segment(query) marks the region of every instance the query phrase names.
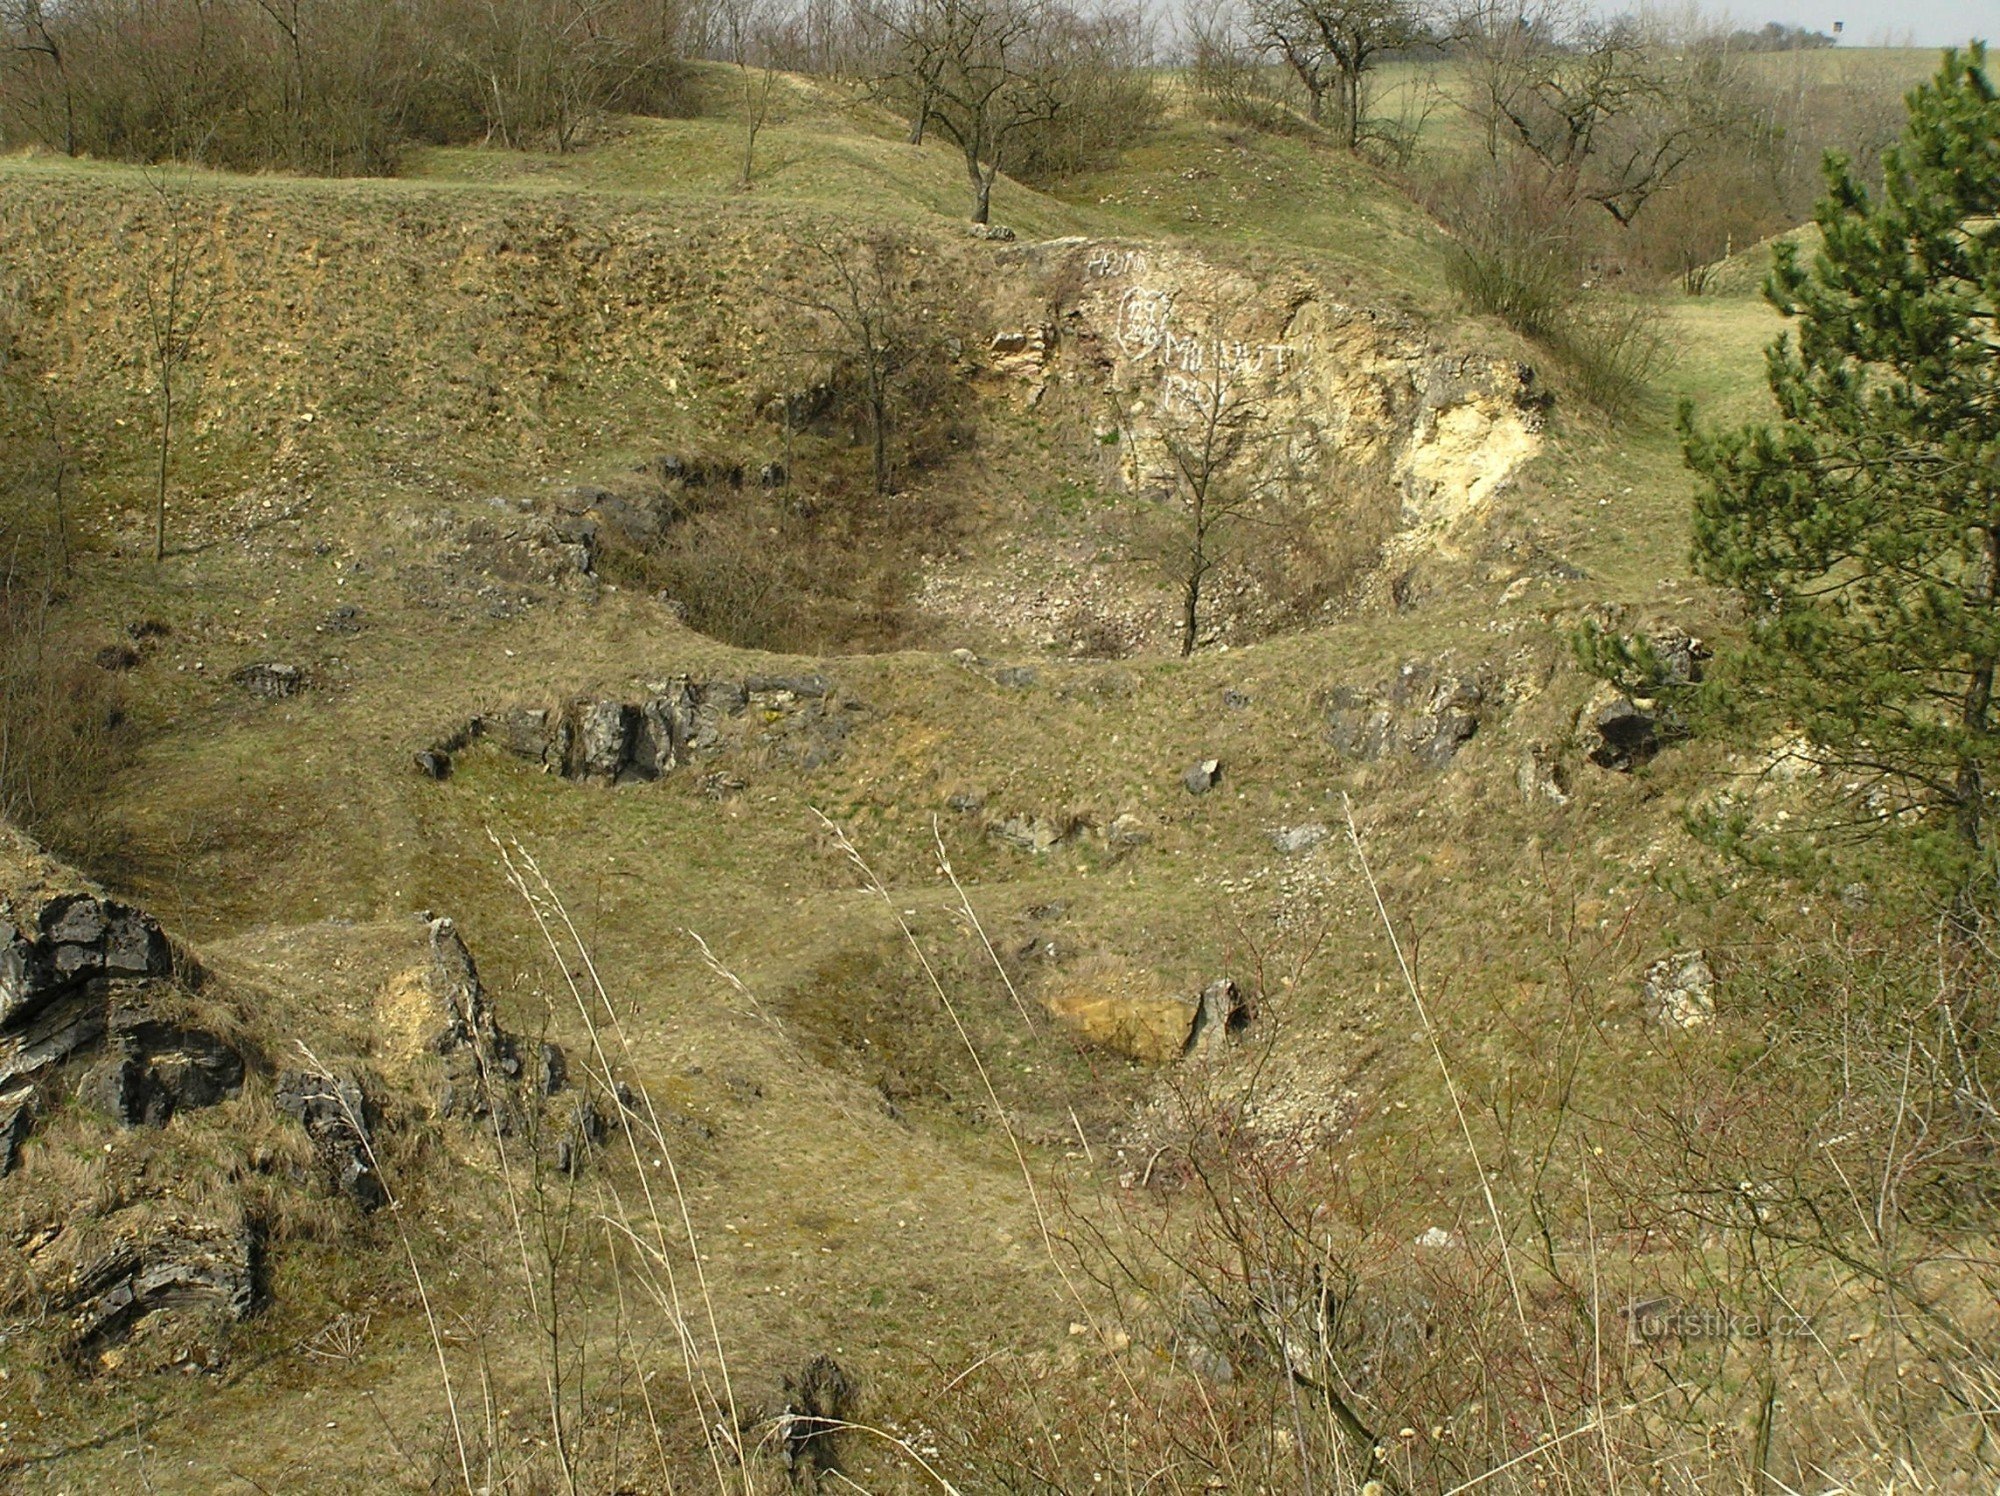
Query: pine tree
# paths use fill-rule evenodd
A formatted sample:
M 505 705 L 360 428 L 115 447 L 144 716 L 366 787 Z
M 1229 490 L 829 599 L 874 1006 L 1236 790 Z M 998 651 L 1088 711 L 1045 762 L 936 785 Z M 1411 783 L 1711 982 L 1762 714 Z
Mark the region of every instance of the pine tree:
M 1680 413 L 1686 460 L 1702 481 L 1696 504 L 1694 562 L 1702 576 L 1741 595 L 1749 610 L 1748 638 L 1728 674 L 1731 692 L 1789 721 L 1841 784 L 1852 786 L 1870 825 L 1918 827 L 1948 867 L 1961 910 L 1993 906 L 1995 817 L 2000 813 L 2000 704 L 1993 701 L 2000 640 L 2000 111 L 1981 43 L 1965 54 L 1947 53 L 1938 75 L 1909 95 L 1905 135 L 1885 159 L 1882 192 L 1868 193 L 1838 156 L 1826 162 L 1827 194 L 1814 213 L 1823 244 L 1808 260 L 1793 243 L 1781 243 L 1764 294 L 1794 326 L 1767 349 L 1767 376 L 1778 419 L 1727 431 L 1698 430 L 1689 405 Z

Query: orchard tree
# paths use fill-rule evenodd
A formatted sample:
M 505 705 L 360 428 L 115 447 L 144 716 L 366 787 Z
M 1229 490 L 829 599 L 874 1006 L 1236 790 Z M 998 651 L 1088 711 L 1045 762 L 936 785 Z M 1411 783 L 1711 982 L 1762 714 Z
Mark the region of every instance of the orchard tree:
M 1702 481 L 1696 505 L 1694 563 L 1704 577 L 1739 594 L 1749 608 L 1748 636 L 1733 671 L 1733 701 L 1764 704 L 1802 733 L 1817 759 L 1855 789 L 1867 825 L 1918 824 L 1950 868 L 1962 928 L 1992 913 L 1996 894 L 1994 837 L 2000 745 L 1994 690 L 2000 651 L 2000 138 L 2000 107 L 1981 44 L 1947 55 L 1937 76 L 1908 96 L 1904 138 L 1885 158 L 1881 193 L 1868 192 L 1839 157 L 1827 160 L 1827 194 L 1814 214 L 1824 245 L 1809 254 L 1781 243 L 1766 297 L 1794 325 L 1766 353 L 1777 419 L 1726 431 L 1697 429 L 1688 406 L 1681 413 L 1686 459 Z
M 1069 62 L 1059 45 L 1061 17 L 1049 0 L 906 0 L 883 13 L 883 22 L 894 39 L 887 68 L 876 84 L 879 95 L 901 103 L 911 112 L 911 143 L 921 142 L 927 125 L 947 136 L 962 154 L 971 190 L 970 222 L 988 223 L 992 189 L 1012 146 L 1031 129 L 1055 124 L 1066 108 Z
M 1367 78 L 1387 53 L 1418 44 L 1430 35 L 1425 16 L 1414 0 L 1252 0 L 1248 17 L 1252 36 L 1261 47 L 1281 58 L 1307 92 L 1309 117 L 1323 123 L 1329 99 L 1333 110 L 1332 126 L 1340 143 L 1350 150 L 1359 149 L 1365 134 Z

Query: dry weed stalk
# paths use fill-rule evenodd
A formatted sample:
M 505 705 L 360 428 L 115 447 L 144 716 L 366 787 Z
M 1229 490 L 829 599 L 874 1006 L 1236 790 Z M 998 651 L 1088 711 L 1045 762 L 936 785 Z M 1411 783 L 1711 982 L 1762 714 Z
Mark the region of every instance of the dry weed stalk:
M 610 1100 L 644 1197 L 649 1242 L 631 1227 L 621 1199 L 618 1213 L 604 1223 L 633 1249 L 676 1332 L 686 1378 L 718 1490 L 727 1491 L 733 1483 L 725 1470 L 724 1445 L 737 1469 L 745 1496 L 752 1491 L 737 1432 L 742 1426 L 715 1305 L 680 1170 L 649 1091 L 641 1081 L 634 1089 L 645 1116 L 635 1125 L 634 1109 L 620 1100 L 613 1067 L 592 1004 L 571 969 L 556 928 L 559 924 L 584 971 L 629 1069 L 637 1059 L 586 944 L 562 900 L 533 857 L 518 841 L 505 845 L 489 829 L 488 836 L 499 855 L 509 883 L 525 903 L 568 988 L 588 1038 L 594 1065 L 590 1076 Z M 667 1171 L 688 1260 L 692 1265 L 721 1391 L 718 1396 L 701 1348 L 689 1327 L 668 1230 L 640 1144 L 641 1129 Z M 707 1412 L 713 1406 L 726 1414 L 725 1428 L 717 1430 Z
M 364 1118 L 356 1113 L 332 1072 L 302 1040 L 294 1041 L 313 1078 L 329 1082 L 328 1089 L 354 1134 L 383 1190 L 385 1206 L 393 1223 L 421 1305 L 439 1373 L 460 1473 L 466 1496 L 477 1496 L 457 1397 L 445 1349 L 445 1338 L 402 1215 L 401 1204 L 375 1151 L 372 1136 Z

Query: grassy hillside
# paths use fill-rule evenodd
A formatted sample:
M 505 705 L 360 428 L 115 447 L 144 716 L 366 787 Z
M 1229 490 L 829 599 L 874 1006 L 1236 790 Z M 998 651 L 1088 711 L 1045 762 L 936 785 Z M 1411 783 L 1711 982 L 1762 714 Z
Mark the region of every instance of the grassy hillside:
M 1551 1414 L 1595 1403 L 1585 1350 L 1617 1341 L 1575 1295 L 1627 1303 L 1669 1280 L 1747 1281 L 1717 1243 L 1647 1234 L 1662 1135 L 1721 1095 L 1747 1128 L 1795 1074 L 1772 1049 L 1758 963 L 1826 920 L 1894 922 L 1893 886 L 1857 913 L 1771 891 L 1688 836 L 1680 811 L 1718 783 L 1781 808 L 1764 763 L 1695 742 L 1628 774 L 1598 766 L 1570 636 L 1584 619 L 1714 636 L 1727 614 L 1690 576 L 1674 399 L 1741 415 L 1761 408 L 1758 351 L 1777 321 L 1744 287 L 1663 308 L 1678 357 L 1631 414 L 1612 423 L 1558 391 L 1538 453 L 1462 524 L 1398 537 L 1379 573 L 1308 626 L 1195 654 L 1078 655 L 1031 619 L 984 637 L 948 618 L 899 624 L 866 653 L 773 656 L 702 637 L 635 577 L 579 578 L 522 539 L 570 484 L 613 484 L 666 453 L 759 467 L 789 453 L 762 409 L 797 383 L 784 289 L 814 254 L 891 220 L 908 236 L 925 305 L 953 306 L 968 431 L 884 500 L 856 495 L 857 448 L 835 435 L 813 450 L 855 529 L 806 531 L 829 572 L 846 542 L 917 567 L 1028 571 L 1069 515 L 1086 564 L 1127 588 L 1097 393 L 1054 375 L 1031 395 L 996 375 L 988 347 L 1023 323 L 1013 250 L 963 233 L 961 163 L 829 86 L 787 79 L 747 193 L 733 187 L 740 141 L 720 71 L 703 118 L 620 121 L 571 155 L 430 150 L 402 181 L 316 182 L 0 160 L 0 251 L 72 433 L 78 549 L 61 620 L 86 651 L 143 640 L 121 678 L 136 747 L 67 851 L 260 999 L 248 1020 L 273 1055 L 331 1029 L 365 1062 L 396 1074 L 368 963 L 382 923 L 430 909 L 457 920 L 506 1026 L 587 1053 L 581 1008 L 622 1027 L 612 1069 L 662 1109 L 687 1199 L 660 1236 L 711 1302 L 681 1317 L 653 1297 L 660 1264 L 619 1239 L 664 1160 L 605 1152 L 571 1190 L 537 1174 L 535 1199 L 581 1241 L 545 1278 L 569 1340 L 522 1298 L 515 1234 L 524 1188 L 473 1131 L 411 1148 L 405 1204 L 274 1253 L 268 1310 L 235 1330 L 228 1371 L 194 1378 L 73 1377 L 39 1360 L 0 1384 L 0 1472 L 24 1489 L 431 1489 L 461 1484 L 434 1362 L 444 1358 L 497 1490 L 557 1489 L 542 1413 L 551 1337 L 591 1393 L 590 1465 L 646 1490 L 783 1480 L 766 1452 L 744 1473 L 708 1465 L 703 1433 L 725 1410 L 689 1399 L 677 1344 L 720 1341 L 745 1407 L 776 1413 L 783 1378 L 823 1351 L 859 1382 L 846 1468 L 867 1490 L 937 1489 L 913 1449 L 964 1491 L 1199 1481 L 1211 1423 L 1242 1490 L 1289 1480 L 1282 1376 L 1186 1374 L 1200 1312 L 1159 1261 L 1223 1096 L 1253 1096 L 1255 1132 L 1291 1147 L 1261 1180 L 1311 1190 L 1356 1244 L 1355 1312 L 1381 1365 L 1435 1335 L 1453 1371 L 1491 1364 L 1493 1424 L 1431 1425 L 1417 1399 L 1373 1409 L 1385 1434 L 1466 1478 L 1540 1439 L 1528 1364 Z M 1003 182 L 993 212 L 1025 241 L 1076 236 L 1198 257 L 1364 308 L 1440 362 L 1536 358 L 1533 348 L 1447 304 L 1440 231 L 1375 171 L 1306 142 L 1176 119 L 1122 161 L 1047 195 Z M 677 677 L 722 681 L 823 673 L 844 724 L 823 755 L 795 752 L 792 699 L 767 691 L 741 718 L 742 745 L 646 784 L 582 784 L 460 740 L 447 779 L 417 773 L 412 755 L 516 703 L 644 699 Z M 200 238 L 197 330 L 162 564 L 146 547 L 154 417 L 143 291 L 169 218 Z M 1065 997 L 1189 998 L 1226 977 L 1254 1000 L 1255 1020 L 1219 1057 L 1154 1066 L 1079 1040 L 1048 1009 Z M 1745 1480 L 1767 1360 L 1719 1350 L 1702 1394 L 1644 1426 L 1676 1490 Z M 1343 690 L 1412 722 L 1433 708 L 1396 695 L 1410 679 L 1479 682 L 1479 725 L 1439 763 L 1336 746 Z M 1700 947 L 1721 979 L 1716 1025 L 1682 1034 L 1648 1023 L 1639 984 L 1653 961 Z M 552 953 L 495 842 L 532 852 L 581 937 Z M 1481 1190 L 1518 1226 L 1533 1301 L 1509 1308 Z M 1830 1341 L 1861 1322 L 1836 1275 L 1800 1266 L 1768 1280 L 1818 1297 Z M 265 661 L 302 669 L 309 688 L 270 700 L 235 677 Z M 1477 1339 L 1518 1312 L 1538 1327 L 1514 1365 Z M 1643 1348 L 1622 1347 L 1628 1400 L 1665 1399 Z M 1549 1456 L 1524 1467 L 1576 1491 L 1596 1480 Z M 1779 1437 L 1795 1474 L 1818 1426 L 1802 1417 Z M 51 1177 L 35 1142 L 8 1190 Z M 343 1317 L 366 1330 L 338 1355 L 323 1336 Z M 1213 758 L 1220 781 L 1191 794 L 1185 772 Z M 754 477 L 714 502 L 761 504 Z

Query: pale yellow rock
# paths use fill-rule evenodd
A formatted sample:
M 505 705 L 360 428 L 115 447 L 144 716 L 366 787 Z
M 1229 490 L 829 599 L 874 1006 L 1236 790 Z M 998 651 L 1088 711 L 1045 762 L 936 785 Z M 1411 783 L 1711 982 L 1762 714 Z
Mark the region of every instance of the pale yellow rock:
M 1042 995 L 1042 1002 L 1050 1014 L 1074 1030 L 1086 1042 L 1145 1063 L 1164 1063 L 1179 1057 L 1185 1051 L 1198 1003 L 1195 999 L 1162 991 L 1164 984 L 1156 977 L 1109 958 L 1083 964 Z

